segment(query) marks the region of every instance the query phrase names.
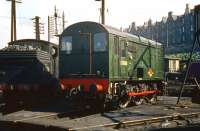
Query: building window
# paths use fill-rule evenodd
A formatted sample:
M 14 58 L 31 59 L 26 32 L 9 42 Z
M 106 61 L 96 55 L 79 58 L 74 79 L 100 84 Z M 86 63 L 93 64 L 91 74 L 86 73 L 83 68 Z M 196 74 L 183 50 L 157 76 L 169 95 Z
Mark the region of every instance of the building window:
M 191 31 L 193 31 L 193 25 L 191 25 Z
M 184 24 L 184 19 L 182 19 L 182 23 Z
M 183 32 L 185 32 L 185 28 L 183 26 L 182 31 Z
M 185 41 L 185 37 L 184 34 L 182 38 L 183 42 Z
M 179 60 L 169 60 L 169 72 L 178 72 L 179 71 L 179 67 L 180 63 L 179 65 Z
M 193 22 L 193 18 L 192 14 L 190 18 L 191 22 Z
M 179 30 L 180 35 L 182 32 L 181 27 Z
M 175 43 L 175 38 L 173 36 L 172 41 L 172 43 Z

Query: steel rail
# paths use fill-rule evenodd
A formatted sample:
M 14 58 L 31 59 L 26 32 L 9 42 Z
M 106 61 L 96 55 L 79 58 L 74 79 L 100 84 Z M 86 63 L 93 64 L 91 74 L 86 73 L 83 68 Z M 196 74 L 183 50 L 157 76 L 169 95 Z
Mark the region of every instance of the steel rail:
M 41 118 L 49 117 L 56 116 L 59 114 L 57 113 L 52 113 L 50 114 L 38 116 L 27 118 L 17 120 L 13 121 L 14 123 L 21 122 L 25 121 L 30 120 Z
M 91 126 L 76 128 L 71 128 L 67 129 L 68 131 L 79 130 L 90 129 L 94 128 L 109 127 L 118 127 L 118 128 L 122 127 L 135 126 L 147 124 L 151 124 L 161 122 L 163 122 L 167 120 L 169 121 L 178 120 L 188 120 L 185 118 L 190 118 L 199 117 L 200 113 L 200 112 L 195 112 L 197 113 L 191 113 L 179 114 L 181 113 L 172 115 L 157 117 L 149 118 L 138 120 L 133 120 L 118 122 L 106 124 Z
M 78 115 L 78 112 L 81 116 L 80 112 L 84 112 L 86 110 L 80 109 L 76 109 L 78 110 L 75 110 L 67 112 L 53 113 L 48 114 L 44 115 L 36 116 L 22 119 L 14 120 L 13 122 L 15 123 L 20 122 L 24 122 L 30 120 L 42 118 L 54 117 L 52 116 L 57 117 L 64 117 L 64 116 L 68 117 L 72 117 L 74 115 L 75 117 L 77 113 Z

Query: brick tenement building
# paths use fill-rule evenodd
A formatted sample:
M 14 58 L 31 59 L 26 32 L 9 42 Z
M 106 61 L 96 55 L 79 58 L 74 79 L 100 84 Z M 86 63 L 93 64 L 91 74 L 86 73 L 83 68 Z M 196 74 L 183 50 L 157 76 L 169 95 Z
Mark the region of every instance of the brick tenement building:
M 145 22 L 143 26 L 137 26 L 137 28 L 134 21 L 131 26 L 127 29 L 127 32 L 137 35 L 140 35 L 147 38 L 163 43 L 165 45 L 166 53 L 177 53 L 188 52 L 190 49 L 192 45 L 194 38 L 194 31 L 193 26 L 194 28 L 193 19 L 194 11 L 189 8 L 189 4 L 186 4 L 186 6 L 184 14 L 179 16 L 173 15 L 172 11 L 168 12 L 168 17 L 163 17 L 161 21 L 159 22 L 152 23 L 152 22 L 151 18 L 148 22 Z

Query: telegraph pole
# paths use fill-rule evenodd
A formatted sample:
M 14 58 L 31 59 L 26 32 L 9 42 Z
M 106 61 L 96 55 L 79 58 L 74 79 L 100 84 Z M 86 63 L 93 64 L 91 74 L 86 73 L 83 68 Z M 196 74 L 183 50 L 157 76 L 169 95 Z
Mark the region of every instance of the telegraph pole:
M 11 42 L 17 40 L 17 35 L 16 20 L 16 3 L 23 3 L 20 1 L 12 0 L 8 0 L 6 1 L 11 1 Z
M 97 1 L 101 1 L 101 23 L 104 24 L 105 24 L 105 0 L 94 0 Z
M 54 23 L 54 17 L 48 16 L 48 41 L 50 41 L 50 40 L 53 36 L 54 34 L 55 36 Z
M 63 10 L 62 19 L 62 26 L 64 32 L 65 26 L 65 15 Z
M 58 29 L 57 24 L 58 26 L 57 21 L 58 16 L 56 7 L 55 5 L 54 19 L 55 17 L 55 35 L 59 34 L 58 33 Z
M 35 35 L 37 40 L 40 40 L 40 34 L 41 34 L 45 33 L 42 31 L 44 31 L 43 27 L 44 29 L 43 24 L 44 23 L 40 23 L 40 17 L 38 16 L 34 16 L 36 17 L 31 20 L 35 20 L 34 25 L 35 23 Z M 41 25 L 42 25 L 42 26 L 41 27 Z
M 102 24 L 105 24 L 105 0 L 102 0 L 102 7 L 101 11 L 102 15 Z
M 65 18 L 65 14 L 63 10 L 62 16 L 61 18 L 59 12 L 58 14 L 58 10 L 55 5 L 54 9 L 54 13 L 53 16 L 48 16 L 48 40 L 49 42 L 51 38 L 55 38 L 54 37 L 59 35 L 59 33 L 65 29 L 65 22 L 66 24 Z
M 50 16 L 48 16 L 48 42 L 50 42 Z
M 39 21 L 40 17 L 38 16 L 34 16 L 36 17 L 31 20 L 35 20 L 34 24 L 35 22 L 35 35 L 37 40 L 40 40 L 40 22 Z

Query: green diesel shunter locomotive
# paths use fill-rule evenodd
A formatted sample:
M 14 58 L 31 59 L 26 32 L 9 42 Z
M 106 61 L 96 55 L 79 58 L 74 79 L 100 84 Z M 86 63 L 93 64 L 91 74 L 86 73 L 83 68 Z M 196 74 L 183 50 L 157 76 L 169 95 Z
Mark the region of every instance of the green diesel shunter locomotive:
M 163 65 L 163 48 L 161 44 L 157 42 L 143 38 L 143 37 L 132 35 L 118 30 L 114 28 L 93 22 L 80 22 L 70 26 L 64 30 L 60 37 L 59 54 L 59 78 L 63 92 L 67 92 L 68 98 L 81 98 L 78 100 L 83 100 L 94 103 L 98 102 L 104 105 L 111 103 L 116 103 L 122 108 L 127 106 L 131 102 L 136 104 L 141 104 L 144 99 L 154 102 L 156 94 L 160 93 L 163 85 L 164 76 Z

